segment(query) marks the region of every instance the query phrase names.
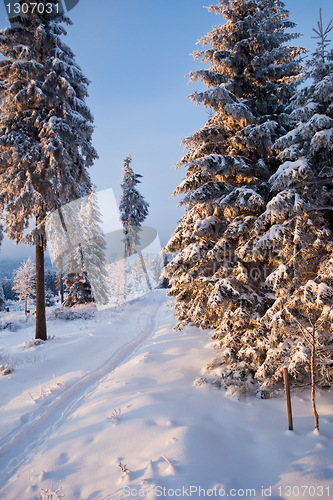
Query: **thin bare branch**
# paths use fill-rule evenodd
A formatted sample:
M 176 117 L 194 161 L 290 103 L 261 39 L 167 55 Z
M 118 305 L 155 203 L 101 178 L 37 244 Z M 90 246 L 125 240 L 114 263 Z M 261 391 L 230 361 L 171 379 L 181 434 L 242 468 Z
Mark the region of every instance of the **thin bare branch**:
M 311 332 L 308 331 L 295 317 L 288 309 L 287 306 L 284 308 L 290 316 L 294 319 L 301 329 L 303 332 L 303 330 L 310 336 L 312 335 Z

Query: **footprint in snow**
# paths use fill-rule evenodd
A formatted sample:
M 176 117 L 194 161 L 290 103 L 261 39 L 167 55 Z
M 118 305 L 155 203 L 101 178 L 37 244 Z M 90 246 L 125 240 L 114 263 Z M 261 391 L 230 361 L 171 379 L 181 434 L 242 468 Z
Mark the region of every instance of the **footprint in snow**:
M 151 360 L 151 357 L 149 352 L 146 353 L 141 356 L 143 357 L 139 359 L 139 362 L 143 362 L 145 363 Z

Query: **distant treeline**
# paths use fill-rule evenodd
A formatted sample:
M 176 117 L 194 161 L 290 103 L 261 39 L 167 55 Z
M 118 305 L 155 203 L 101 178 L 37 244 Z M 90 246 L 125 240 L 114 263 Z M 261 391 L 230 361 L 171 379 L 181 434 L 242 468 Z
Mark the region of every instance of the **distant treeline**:
M 57 295 L 59 289 L 59 285 L 58 281 L 59 281 L 57 273 L 51 269 L 45 271 L 45 289 L 50 291 L 53 296 Z M 4 296 L 5 300 L 14 300 L 14 301 L 18 300 L 17 294 L 13 291 L 13 277 L 9 278 L 1 278 L 0 284 L 2 287 L 4 292 Z M 8 261 L 11 262 L 13 261 Z

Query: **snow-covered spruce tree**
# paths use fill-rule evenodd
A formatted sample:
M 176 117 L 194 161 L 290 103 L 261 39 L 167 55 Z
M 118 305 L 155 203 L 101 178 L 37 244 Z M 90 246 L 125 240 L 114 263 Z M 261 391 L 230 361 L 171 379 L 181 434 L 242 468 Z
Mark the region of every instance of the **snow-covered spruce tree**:
M 0 287 L 0 312 L 4 311 L 5 307 L 5 296 L 3 287 L 3 283 L 1 280 Z
M 80 262 L 81 267 L 82 271 L 79 273 L 70 273 L 72 272 L 66 273 L 65 284 L 67 295 L 64 301 L 63 305 L 67 307 L 71 307 L 77 305 L 86 304 L 94 302 L 94 298 L 90 282 L 89 281 L 85 267 L 84 260 L 83 251 L 81 245 L 77 249 L 77 261 Z
M 66 275 L 65 280 L 65 287 L 67 294 L 65 297 L 63 305 L 66 307 L 71 307 L 90 303 L 94 302 L 91 286 L 86 273 L 82 272 L 83 273 L 70 273 Z
M 5 278 L 1 280 L 2 287 L 4 291 L 4 296 L 6 301 L 7 300 L 13 301 L 17 300 L 17 295 L 16 295 L 14 290 L 13 289 L 13 284 L 12 279 L 6 278 Z
M 141 223 L 145 220 L 148 215 L 148 211 L 149 203 L 146 202 L 143 197 L 136 188 L 137 184 L 142 183 L 139 179 L 143 176 L 134 172 L 130 165 L 131 161 L 131 157 L 129 154 L 124 161 L 123 173 L 121 186 L 122 194 L 119 207 L 120 219 L 123 225 L 125 248 L 125 275 L 126 273 L 126 265 L 127 257 L 136 252 L 135 247 L 140 244 L 140 239 Z M 145 264 L 140 251 L 139 256 L 146 279 L 149 290 L 151 290 L 151 286 Z M 126 295 L 126 280 L 124 280 L 124 292 Z
M 73 52 L 61 41 L 61 35 L 67 34 L 62 24 L 71 24 L 70 19 L 56 14 L 56 7 L 49 13 L 50 8 L 45 8 L 43 15 L 33 8 L 34 4 L 30 2 L 28 12 L 11 18 L 10 23 L 15 25 L 0 31 L 0 52 L 4 59 L 0 61 L 1 100 L 0 108 L 0 209 L 4 212 L 5 234 L 17 243 L 25 242 L 36 245 L 36 338 L 46 339 L 44 271 L 44 252 L 46 244 L 44 225 L 47 215 L 61 206 L 88 193 L 91 183 L 86 169 L 92 165 L 97 155 L 91 143 L 93 118 L 85 102 L 88 81 L 75 61 Z M 36 228 L 28 234 L 23 235 L 32 217 L 36 222 Z M 47 0 L 48 4 L 56 5 L 56 0 Z
M 119 303 L 123 294 L 124 290 L 124 283 L 123 283 L 125 271 L 125 263 L 123 255 L 118 255 L 117 258 L 113 258 L 110 262 L 108 262 L 106 267 L 107 273 L 107 281 L 108 287 L 110 294 L 110 301 L 113 302 Z
M 53 306 L 55 303 L 55 297 L 51 289 L 46 287 L 45 292 L 45 305 L 48 307 Z
M 97 197 L 93 187 L 89 195 L 74 201 L 62 207 L 48 218 L 46 228 L 48 239 L 52 244 L 52 255 L 56 266 L 62 274 L 70 274 L 70 288 L 74 283 L 76 278 L 78 282 L 82 282 L 82 258 L 84 264 L 85 280 L 90 282 L 95 300 L 99 303 L 104 304 L 108 303 L 108 287 L 106 281 L 106 244 L 103 231 L 100 226 L 101 218 L 97 203 Z
M 256 222 L 257 229 L 260 235 L 254 243 L 258 251 L 269 248 L 274 259 L 276 268 L 267 278 L 275 293 L 275 300 L 261 321 L 260 330 L 265 340 L 259 347 L 254 335 L 243 352 L 243 359 L 250 360 L 260 348 L 266 352 L 265 359 L 256 376 L 265 387 L 282 380 L 283 367 L 287 365 L 295 383 L 303 382 L 310 372 L 312 350 L 299 325 L 311 329 L 311 323 L 316 326 L 320 323 L 333 299 L 333 145 L 333 54 L 326 51 L 329 28 L 323 29 L 321 15 L 317 33 L 320 39 L 317 50 L 310 61 L 312 84 L 298 91 L 292 99 L 290 119 L 295 125 L 294 129 L 276 141 L 275 146 L 283 163 L 269 181 L 274 196 Z M 333 381 L 333 316 L 331 312 L 324 326 L 326 333 L 317 339 L 318 348 L 330 354 L 317 371 L 317 384 L 328 385 Z
M 4 310 L 5 306 L 5 296 L 3 286 L 2 287 L 3 279 L 0 284 L 0 312 Z M 4 237 L 3 232 L 3 227 L 1 223 L 0 225 L 0 249 Z
M 51 216 L 47 226 L 47 233 L 52 241 L 52 247 L 53 255 L 58 266 L 60 261 L 65 276 L 64 283 L 67 294 L 62 306 L 71 307 L 82 304 L 86 304 L 94 301 L 91 286 L 86 272 L 83 255 L 84 231 L 81 218 L 82 214 L 82 207 L 86 205 L 87 196 L 74 201 L 64 206 Z
M 30 257 L 21 265 L 21 266 L 15 273 L 13 281 L 13 289 L 19 297 L 19 300 L 23 300 L 25 304 L 25 316 L 27 316 L 28 306 L 28 302 L 31 297 L 35 294 L 35 267 Z
M 79 217 L 83 232 L 82 248 L 83 254 L 84 265 L 92 290 L 95 301 L 100 304 L 107 304 L 109 301 L 109 294 L 108 285 L 106 279 L 107 276 L 106 265 L 107 260 L 106 255 L 106 243 L 103 231 L 100 226 L 101 221 L 101 214 L 98 207 L 97 196 L 93 187 L 89 196 L 85 198 L 82 204 Z
M 0 224 L 0 248 L 1 250 L 1 246 L 4 238 L 3 229 L 4 229 L 2 224 Z
M 50 248 L 53 260 L 53 264 L 58 270 L 58 282 L 61 300 L 62 305 L 64 302 L 64 277 L 66 272 L 73 274 L 81 272 L 82 266 L 78 252 L 79 245 L 83 238 L 83 233 L 79 215 L 81 211 L 81 206 L 86 197 L 74 201 L 61 207 L 50 215 L 47 219 L 45 224 L 46 236 L 48 243 L 52 246 Z
M 52 270 L 47 270 L 45 273 L 45 289 L 49 289 L 52 293 L 55 296 L 57 293 L 57 287 L 56 283 L 57 279 L 56 273 Z
M 162 276 L 162 272 L 164 268 L 163 261 L 163 257 L 161 253 L 158 253 L 150 262 L 150 269 L 155 285 L 161 288 L 163 279 Z
M 282 2 L 275 0 L 220 0 L 217 6 L 208 7 L 210 11 L 224 16 L 226 24 L 217 26 L 199 41 L 205 48 L 194 53 L 194 57 L 209 63 L 209 68 L 190 73 L 191 81 L 201 79 L 208 89 L 190 96 L 193 101 L 210 108 L 214 114 L 202 129 L 183 141 L 187 153 L 175 167 L 187 166 L 185 178 L 172 195 L 185 195 L 179 204 L 185 207 L 186 212 L 164 251 L 178 254 L 167 267 L 166 276 L 170 279 L 171 287 L 169 294 L 176 297 L 176 307 L 179 329 L 190 322 L 203 328 L 216 327 L 215 338 L 219 340 L 226 356 L 237 363 L 237 353 L 242 344 L 241 337 L 247 329 L 251 329 L 268 306 L 266 291 L 262 284 L 270 269 L 269 256 L 264 260 L 258 259 L 253 251 L 251 231 L 258 216 L 264 211 L 269 195 L 267 180 L 279 165 L 273 156 L 272 143 L 287 131 L 285 108 L 300 76 L 301 66 L 298 55 L 304 50 L 284 44 L 297 36 L 287 30 L 294 27 Z

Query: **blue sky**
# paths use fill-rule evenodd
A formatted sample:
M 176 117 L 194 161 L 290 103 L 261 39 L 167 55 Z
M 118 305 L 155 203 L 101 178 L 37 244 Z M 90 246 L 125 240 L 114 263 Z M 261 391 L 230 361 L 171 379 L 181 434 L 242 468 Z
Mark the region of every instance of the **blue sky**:
M 92 139 L 100 157 L 91 170 L 91 176 L 99 191 L 112 188 L 118 202 L 120 195 L 121 170 L 125 156 L 131 153 L 133 170 L 143 175 L 140 191 L 150 204 L 150 214 L 145 223 L 158 231 L 162 245 L 166 244 L 183 213 L 181 208 L 175 208 L 179 199 L 169 199 L 170 194 L 182 179 L 185 171 L 172 169 L 172 165 L 182 157 L 183 151 L 179 141 L 202 127 L 207 119 L 207 111 L 187 99 L 188 94 L 201 87 L 199 82 L 187 85 L 188 79 L 183 76 L 201 66 L 200 62 L 194 60 L 189 54 L 197 49 L 196 41 L 215 25 L 224 22 L 222 16 L 208 13 L 202 6 L 211 3 L 204 0 L 125 0 L 80 0 L 79 4 L 69 13 L 74 25 L 69 27 L 65 41 L 72 49 L 76 56 L 76 60 L 90 80 L 88 104 L 95 118 L 95 131 Z M 333 15 L 332 0 L 323 0 L 319 3 L 312 0 L 285 0 L 285 6 L 291 13 L 290 19 L 298 24 L 296 30 L 304 35 L 293 43 L 314 51 L 316 41 L 311 39 L 312 28 L 316 26 L 321 6 L 325 27 Z M 14 248 L 10 242 L 3 244 L 1 256 L 5 258 L 35 254 L 24 246 Z M 7 26 L 5 6 L 0 2 L 0 29 Z

